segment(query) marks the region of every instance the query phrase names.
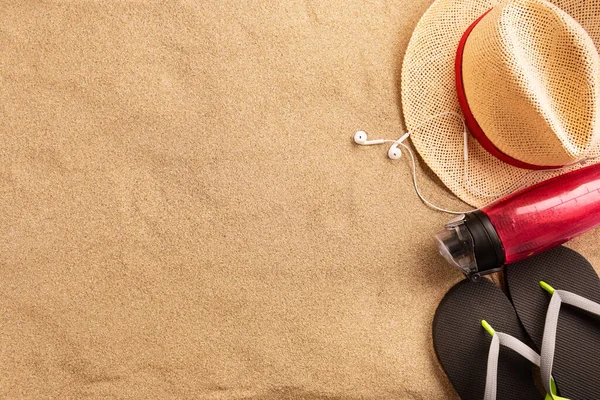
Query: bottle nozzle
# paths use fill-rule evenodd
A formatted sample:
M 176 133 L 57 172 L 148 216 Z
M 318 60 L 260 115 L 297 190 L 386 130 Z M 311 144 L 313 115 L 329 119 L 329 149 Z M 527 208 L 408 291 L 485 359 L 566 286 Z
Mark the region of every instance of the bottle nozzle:
M 480 211 L 476 211 L 465 215 L 462 215 L 452 220 L 445 226 L 445 230 L 435 236 L 439 252 L 449 263 L 457 268 L 472 280 L 478 280 L 482 275 L 498 271 L 504 262 L 504 255 L 500 240 L 494 228 L 485 214 Z
M 473 239 L 464 222 L 465 215 L 451 221 L 446 225 L 446 229 L 435 235 L 438 249 L 441 255 L 452 265 L 453 265 L 470 278 L 478 276 Z

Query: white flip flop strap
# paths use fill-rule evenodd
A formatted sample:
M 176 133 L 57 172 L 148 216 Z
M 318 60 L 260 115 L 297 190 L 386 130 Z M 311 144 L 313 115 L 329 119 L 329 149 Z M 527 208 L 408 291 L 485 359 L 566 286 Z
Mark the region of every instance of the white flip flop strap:
M 514 351 L 535 365 L 540 367 L 540 356 L 531 348 L 519 340 L 510 335 L 500 332 L 496 332 L 493 336 L 488 355 L 484 400 L 496 400 L 497 392 L 498 358 L 499 360 L 500 346 L 501 345 Z
M 555 290 L 547 310 L 541 350 L 541 362 L 540 369 L 543 385 L 547 393 L 551 393 L 552 372 L 556 341 L 556 335 L 559 315 L 561 306 L 563 303 L 571 305 L 595 315 L 600 316 L 600 305 L 590 300 L 576 294 L 567 291 L 559 290 Z

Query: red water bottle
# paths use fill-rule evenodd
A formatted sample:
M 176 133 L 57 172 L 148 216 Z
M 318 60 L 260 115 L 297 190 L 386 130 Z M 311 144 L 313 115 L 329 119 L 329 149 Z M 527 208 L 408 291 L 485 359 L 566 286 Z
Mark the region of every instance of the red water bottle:
M 436 235 L 439 251 L 445 258 L 472 279 L 476 280 L 482 275 L 497 271 L 505 264 L 509 264 L 559 245 L 584 232 L 600 224 L 600 164 L 595 164 L 542 182 L 502 198 L 481 209 L 459 217 L 449 222 L 444 230 Z

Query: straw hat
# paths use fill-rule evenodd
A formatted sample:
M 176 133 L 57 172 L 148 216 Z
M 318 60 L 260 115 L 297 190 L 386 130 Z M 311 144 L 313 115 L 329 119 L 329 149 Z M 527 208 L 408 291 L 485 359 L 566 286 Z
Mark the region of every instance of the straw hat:
M 436 0 L 420 21 L 413 34 L 405 56 L 402 71 L 402 98 L 405 120 L 415 147 L 426 163 L 457 196 L 471 205 L 481 206 L 494 200 L 493 196 L 510 190 L 524 177 L 524 184 L 531 184 L 581 166 L 578 159 L 600 156 L 600 0 L 556 0 L 552 2 L 541 0 Z M 465 171 L 463 127 L 461 119 L 447 112 L 453 112 L 463 116 L 468 126 L 468 163 Z M 563 170 L 551 173 L 539 170 L 566 166 Z M 424 121 L 436 115 L 429 123 L 418 126 Z

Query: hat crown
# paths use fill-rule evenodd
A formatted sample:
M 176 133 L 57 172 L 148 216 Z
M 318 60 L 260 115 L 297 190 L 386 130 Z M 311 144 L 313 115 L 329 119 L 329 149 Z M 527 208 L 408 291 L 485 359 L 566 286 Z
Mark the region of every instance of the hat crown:
M 536 165 L 561 165 L 568 164 L 584 156 L 596 153 L 600 140 L 600 57 L 593 41 L 579 23 L 559 8 L 543 0 L 510 0 L 498 5 L 478 22 L 465 43 L 462 66 L 463 84 L 466 98 L 473 115 L 487 137 L 500 151 L 517 160 Z

